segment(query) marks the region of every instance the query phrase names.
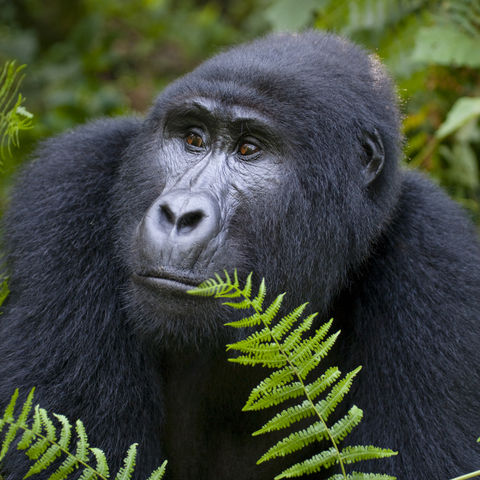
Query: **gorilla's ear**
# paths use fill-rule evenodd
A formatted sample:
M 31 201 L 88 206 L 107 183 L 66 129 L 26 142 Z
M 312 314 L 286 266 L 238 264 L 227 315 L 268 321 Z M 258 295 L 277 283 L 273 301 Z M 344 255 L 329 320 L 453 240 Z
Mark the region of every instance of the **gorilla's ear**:
M 375 128 L 372 133 L 365 131 L 362 141 L 364 150 L 363 169 L 363 173 L 365 185 L 368 186 L 376 179 L 383 169 L 385 159 L 385 155 L 383 143 L 379 133 Z

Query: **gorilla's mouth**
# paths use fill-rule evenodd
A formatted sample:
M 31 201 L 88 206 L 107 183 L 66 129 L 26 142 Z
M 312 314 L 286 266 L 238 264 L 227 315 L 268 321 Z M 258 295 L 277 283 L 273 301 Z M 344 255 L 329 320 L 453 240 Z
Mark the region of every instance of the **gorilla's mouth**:
M 132 280 L 136 283 L 143 285 L 155 290 L 165 290 L 176 291 L 180 290 L 185 292 L 199 285 L 204 280 L 201 278 L 192 276 L 192 275 L 182 273 L 165 271 L 148 271 L 144 272 L 140 272 L 132 274 Z

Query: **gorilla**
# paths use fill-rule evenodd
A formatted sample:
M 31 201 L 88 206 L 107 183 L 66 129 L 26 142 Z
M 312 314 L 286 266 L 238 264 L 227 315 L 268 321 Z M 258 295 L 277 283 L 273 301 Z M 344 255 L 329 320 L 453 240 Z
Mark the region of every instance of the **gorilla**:
M 215 300 L 190 296 L 185 292 L 217 272 L 238 270 L 241 279 L 254 270 L 256 282 L 264 276 L 271 296 L 287 291 L 286 309 L 309 300 L 310 312 L 318 311 L 320 321 L 332 318 L 342 333 L 328 360 L 345 371 L 363 365 L 348 402 L 366 410 L 364 420 L 344 442 L 398 449 L 397 457 L 359 464 L 353 469 L 388 473 L 402 480 L 445 479 L 480 468 L 480 399 L 480 249 L 475 229 L 458 206 L 422 175 L 398 167 L 402 144 L 396 99 L 391 82 L 377 58 L 337 36 L 312 31 L 301 34 L 274 34 L 221 53 L 164 89 L 146 118 L 102 119 L 44 142 L 20 175 L 4 223 L 4 248 L 11 292 L 0 320 L 0 397 L 6 405 L 16 386 L 24 393 L 36 385 L 36 400 L 46 409 L 84 420 L 91 444 L 104 449 L 116 469 L 130 444 L 138 441 L 137 479 L 144 478 L 167 457 L 167 480 L 270 480 L 292 461 L 290 457 L 256 466 L 256 461 L 274 442 L 271 436 L 250 437 L 272 414 L 240 412 L 250 390 L 266 373 L 227 362 L 225 344 L 238 339 L 239 332 L 223 325 L 237 315 Z M 2 465 L 9 479 L 25 473 L 24 455 L 13 455 Z

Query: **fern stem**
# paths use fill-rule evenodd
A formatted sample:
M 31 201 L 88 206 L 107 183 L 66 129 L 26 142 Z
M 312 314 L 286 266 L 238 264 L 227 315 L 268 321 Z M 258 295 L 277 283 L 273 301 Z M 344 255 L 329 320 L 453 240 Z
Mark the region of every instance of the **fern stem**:
M 450 479 L 453 480 L 465 480 L 480 476 L 480 470 L 477 470 L 477 471 L 457 477 Z
M 313 400 L 307 390 L 305 384 L 296 367 L 292 363 L 287 353 L 282 348 L 282 344 L 274 335 L 269 325 L 262 319 L 262 322 L 269 331 L 273 340 L 277 344 L 279 351 L 285 358 L 287 363 L 301 384 L 305 393 L 306 398 L 310 403 L 313 409 L 324 426 L 331 443 L 335 450 L 338 458 L 338 463 L 340 466 L 342 474 L 346 480 L 347 480 L 347 476 L 344 465 L 337 442 L 334 439 L 326 422 L 322 416 L 318 411 Z M 249 298 L 244 295 L 243 291 L 236 286 L 234 287 L 246 301 L 250 302 L 250 305 L 260 317 L 262 312 L 261 308 L 257 308 Z M 469 476 L 464 478 L 470 478 Z
M 36 433 L 35 435 L 40 438 L 46 440 L 52 444 L 56 446 L 66 455 L 75 459 L 78 463 L 82 465 L 84 469 L 87 469 L 93 472 L 101 480 L 110 480 L 104 476 L 92 467 L 80 459 L 69 451 L 61 447 L 57 442 L 52 440 L 46 436 L 40 433 Z M 32 431 L 26 426 L 17 424 L 18 427 L 24 431 Z M 16 422 L 6 419 L 5 422 L 11 425 Z M 1 480 L 1 476 L 0 479 Z

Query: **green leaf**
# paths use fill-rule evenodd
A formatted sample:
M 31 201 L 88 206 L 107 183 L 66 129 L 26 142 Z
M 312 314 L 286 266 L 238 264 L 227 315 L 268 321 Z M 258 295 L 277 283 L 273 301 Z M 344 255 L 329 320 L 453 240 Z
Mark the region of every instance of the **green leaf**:
M 279 480 L 283 478 L 291 478 L 306 474 L 316 473 L 317 472 L 324 468 L 328 468 L 337 463 L 338 457 L 338 453 L 334 446 L 314 456 L 307 460 L 298 463 L 285 470 L 280 474 L 275 477 L 275 480 Z
M 48 445 L 50 445 L 43 454 L 30 468 L 24 478 L 25 479 L 35 474 L 37 474 L 48 468 L 62 453 L 59 446 L 55 444 L 51 444 L 48 441 Z
M 1 284 L 0 287 L 0 306 L 3 305 L 4 302 L 10 292 L 9 289 L 7 279 L 4 279 Z
M 6 408 L 0 424 L 1 429 L 7 422 L 9 423 L 14 421 L 13 415 L 17 399 L 19 394 L 18 389 L 16 389 L 8 404 Z M 16 434 L 18 430 L 18 425 L 11 423 L 2 444 L 2 448 L 0 452 L 0 461 L 4 458 L 8 450 L 10 445 L 14 439 Z
M 333 384 L 340 376 L 341 374 L 340 370 L 336 367 L 330 367 L 326 372 L 309 384 L 304 387 L 308 395 L 313 401 L 316 397 L 320 394 Z
M 97 448 L 90 448 L 90 450 L 94 455 L 96 459 L 96 470 L 104 477 L 108 479 L 110 475 L 107 460 L 103 451 Z
M 413 60 L 429 64 L 433 63 L 450 66 L 465 66 L 475 68 L 480 67 L 480 50 L 478 47 L 478 38 L 471 36 L 452 25 L 436 25 L 422 28 L 418 31 L 415 46 L 412 56 Z
M 230 326 L 236 328 L 241 328 L 252 327 L 263 324 L 262 323 L 262 315 L 257 313 L 255 313 L 255 314 L 237 321 L 226 323 L 225 324 L 226 326 Z M 235 348 L 233 343 L 231 347 L 231 348 Z
M 341 457 L 344 463 L 348 464 L 353 463 L 360 461 L 374 459 L 384 458 L 397 455 L 397 452 L 388 449 L 384 449 L 372 446 L 346 446 L 341 452 Z
M 264 393 L 269 392 L 280 387 L 285 384 L 291 381 L 294 377 L 294 373 L 288 365 L 282 368 L 274 371 L 257 386 L 253 389 L 249 397 L 243 410 L 248 411 L 250 410 L 250 405 L 254 403 L 257 399 L 264 395 Z
M 449 112 L 445 121 L 439 128 L 436 133 L 436 137 L 441 140 L 453 133 L 474 119 L 480 117 L 480 97 L 462 97 L 457 100 Z
M 227 345 L 227 350 L 237 350 L 241 351 L 245 347 L 258 345 L 262 343 L 267 343 L 272 341 L 272 334 L 269 328 L 265 326 L 262 330 L 254 332 L 246 338 L 235 343 Z
M 260 398 L 257 397 L 254 401 L 247 401 L 248 410 L 261 410 L 284 402 L 289 399 L 296 398 L 304 394 L 305 390 L 302 383 L 298 382 L 293 382 L 269 391 L 263 391 Z
M 67 418 L 65 416 L 57 414 L 53 414 L 59 421 L 62 425 L 62 428 L 60 434 L 60 438 L 58 442 L 61 448 L 67 450 L 71 439 L 71 425 Z
M 74 470 L 78 466 L 78 462 L 76 458 L 69 454 L 56 471 L 50 476 L 48 480 L 63 480 L 67 478 Z
M 163 477 L 166 471 L 167 463 L 168 463 L 166 459 L 161 466 L 153 472 L 152 473 L 148 478 L 147 480 L 161 480 Z
M 114 480 L 130 480 L 135 466 L 136 456 L 137 451 L 136 449 L 138 444 L 134 442 L 129 448 L 126 456 L 124 460 L 124 464 L 117 474 Z
M 272 329 L 272 334 L 277 340 L 281 340 L 284 335 L 290 330 L 293 325 L 301 316 L 303 312 L 308 304 L 308 302 L 301 305 L 295 309 L 290 313 L 282 318 Z
M 297 355 L 297 362 L 298 374 L 301 379 L 305 379 L 310 371 L 312 371 L 328 353 L 333 346 L 340 333 L 341 332 L 336 332 L 335 334 L 331 335 L 322 343 L 320 347 L 315 354 L 306 359 L 303 358 L 303 355 Z M 295 362 L 295 359 L 291 359 L 292 363 Z
M 84 462 L 88 462 L 89 454 L 89 447 L 87 435 L 82 421 L 77 419 L 76 424 L 76 432 L 78 436 L 76 450 L 75 454 L 78 459 Z
M 316 413 L 311 402 L 305 399 L 302 403 L 288 408 L 278 413 L 260 429 L 253 433 L 254 436 L 277 430 L 283 429 L 305 418 L 312 416 Z
M 340 332 L 327 336 L 332 324 L 332 320 L 325 323 L 310 336 L 308 334 L 316 314 L 300 319 L 307 304 L 302 304 L 271 327 L 279 311 L 285 294 L 279 295 L 265 311 L 261 311 L 266 289 L 263 279 L 255 299 L 251 300 L 251 274 L 247 277 L 246 286 L 241 290 L 237 283 L 230 291 L 231 279 L 225 271 L 225 282 L 218 276 L 205 282 L 209 289 L 225 299 L 239 298 L 238 302 L 224 302 L 234 308 L 255 308 L 254 314 L 240 320 L 226 324 L 238 328 L 252 328 L 264 325 L 243 339 L 227 346 L 227 350 L 236 350 L 242 354 L 228 361 L 250 366 L 262 365 L 275 370 L 271 373 L 253 389 L 243 409 L 247 411 L 264 409 L 304 397 L 298 404 L 289 406 L 277 413 L 262 427 L 251 435 L 254 436 L 287 428 L 302 420 L 302 428 L 282 438 L 259 459 L 260 463 L 298 451 L 315 442 L 330 441 L 332 446 L 307 460 L 294 465 L 280 474 L 277 479 L 313 473 L 336 464 L 342 465 L 370 458 L 379 458 L 396 453 L 388 450 L 361 446 L 347 447 L 340 451 L 337 446 L 361 421 L 364 412 L 354 405 L 347 413 L 331 427 L 325 422 L 348 392 L 361 367 L 356 368 L 339 380 L 341 374 L 337 367 L 331 367 L 308 384 L 303 383 L 309 374 L 329 352 Z M 391 480 L 390 476 L 373 474 L 353 473 L 342 477 L 353 480 Z M 316 400 L 330 386 L 330 391 L 326 397 Z M 308 426 L 308 417 L 316 418 Z
M 17 449 L 23 450 L 29 448 L 32 442 L 36 437 L 36 436 L 40 434 L 42 427 L 40 416 L 38 413 L 38 405 L 35 407 L 34 420 L 33 424 L 30 430 L 25 430 L 20 441 L 17 445 Z
M 316 441 L 320 441 L 328 438 L 328 430 L 322 422 L 315 422 L 305 429 L 292 433 L 269 449 L 256 463 L 259 464 L 277 457 L 281 457 L 299 450 Z
M 282 304 L 285 293 L 278 295 L 268 308 L 265 310 L 262 316 L 262 320 L 265 325 L 269 325 L 277 314 Z
M 445 145 L 440 145 L 438 152 L 445 161 L 447 165 L 444 170 L 449 182 L 461 186 L 465 187 L 473 191 L 479 186 L 479 172 L 476 154 L 472 147 L 469 143 L 456 141 L 451 149 Z
M 311 327 L 314 319 L 317 315 L 317 313 L 310 315 L 305 319 L 301 323 L 295 330 L 288 335 L 283 344 L 283 348 L 287 354 L 292 350 L 299 352 L 297 349 L 301 341 L 304 333 L 308 331 Z M 303 343 L 300 348 L 305 352 L 304 345 Z
M 255 298 L 252 302 L 252 307 L 257 311 L 261 311 L 266 292 L 265 280 L 262 277 L 262 279 L 257 296 Z
M 330 392 L 325 399 L 320 401 L 315 405 L 315 409 L 320 417 L 326 420 L 336 407 L 343 399 L 350 389 L 354 378 L 362 368 L 358 366 L 356 369 L 348 373 L 345 377 L 332 387 Z
M 329 480 L 346 480 L 344 479 L 351 480 L 396 480 L 396 478 L 389 475 L 358 472 L 352 472 L 348 473 L 346 477 L 342 474 L 337 474 L 332 476 L 327 479 Z
M 363 417 L 363 411 L 356 406 L 352 406 L 346 415 L 332 426 L 330 430 L 332 436 L 337 443 L 342 441 L 361 421 Z
M 278 0 L 272 3 L 270 7 L 266 10 L 265 16 L 272 26 L 274 30 L 281 31 L 296 31 L 306 26 L 313 17 L 313 13 L 318 6 L 318 0 L 297 0 L 295 3 L 290 0 Z
M 274 356 L 267 356 L 263 358 L 258 358 L 253 355 L 251 356 L 246 355 L 227 359 L 233 363 L 238 363 L 247 366 L 255 366 L 260 365 L 264 367 L 271 368 L 280 368 L 285 366 L 286 362 L 285 358 L 282 354 L 278 354 Z

